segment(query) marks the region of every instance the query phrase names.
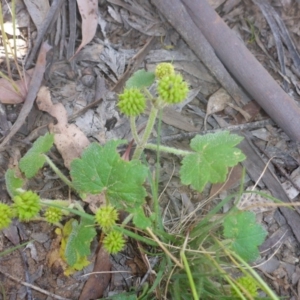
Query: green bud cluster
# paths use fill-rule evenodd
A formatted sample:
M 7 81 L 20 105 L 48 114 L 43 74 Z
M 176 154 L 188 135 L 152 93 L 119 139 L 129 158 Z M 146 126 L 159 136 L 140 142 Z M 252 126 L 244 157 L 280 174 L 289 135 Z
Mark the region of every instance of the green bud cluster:
M 63 214 L 61 209 L 53 207 L 50 207 L 45 211 L 44 216 L 47 222 L 54 224 L 60 222 Z
M 13 211 L 11 207 L 5 204 L 1 203 L 0 204 L 0 230 L 1 230 L 9 226 L 11 222 L 11 220 L 14 215 Z
M 97 210 L 96 214 L 95 215 L 96 222 L 100 225 L 103 231 L 106 232 L 110 231 L 112 227 L 116 224 L 116 222 L 118 219 L 118 213 L 114 207 L 110 205 L 106 205 L 108 206 L 103 206 Z
M 96 222 L 100 225 L 103 231 L 106 235 L 103 241 L 104 248 L 105 248 L 108 253 L 114 254 L 120 251 L 124 248 L 125 242 L 124 238 L 123 238 L 122 234 L 112 229 L 118 219 L 118 213 L 114 207 L 110 205 L 100 207 L 96 212 L 95 217 Z
M 146 101 L 145 97 L 138 88 L 130 88 L 124 90 L 123 94 L 120 94 L 119 97 L 118 107 L 122 113 L 128 116 L 137 116 L 142 113 L 143 113 L 146 107 Z
M 155 76 L 158 82 L 157 87 L 157 92 L 160 98 L 159 102 L 170 104 L 175 104 L 180 102 L 184 100 L 187 96 L 189 89 L 187 82 L 183 78 L 180 74 L 175 73 L 174 66 L 170 63 L 161 63 L 156 66 L 155 72 Z M 154 102 L 151 94 L 146 90 L 144 95 L 139 89 L 135 87 L 125 88 L 124 92 L 119 95 L 119 101 L 117 105 L 122 113 L 128 116 L 134 117 L 139 115 L 145 111 L 146 105 L 146 100 L 145 95 L 150 96 L 149 98 Z
M 175 104 L 180 102 L 184 100 L 187 96 L 189 90 L 188 85 L 183 79 L 183 77 L 179 74 L 170 74 L 172 75 L 165 76 L 160 80 L 158 84 L 157 91 L 159 95 L 163 101 L 169 104 Z
M 258 296 L 257 285 L 255 279 L 249 276 L 243 276 L 237 279 L 237 283 L 238 283 L 245 288 L 252 297 L 256 297 Z M 232 294 L 233 296 L 237 296 L 236 291 L 232 289 Z
M 37 194 L 32 191 L 29 190 L 21 193 L 13 198 L 14 203 L 12 207 L 16 210 L 16 214 L 20 221 L 27 221 L 36 216 L 40 210 L 41 209 L 40 198 Z
M 175 73 L 174 66 L 170 63 L 161 63 L 159 64 L 158 64 L 155 70 L 155 75 L 157 79 L 162 79 L 163 77 L 171 75 Z
M 112 254 L 116 254 L 117 253 L 123 249 L 125 245 L 125 241 L 121 233 L 117 231 L 110 231 L 106 236 L 103 241 L 104 248 L 106 249 L 108 253 Z

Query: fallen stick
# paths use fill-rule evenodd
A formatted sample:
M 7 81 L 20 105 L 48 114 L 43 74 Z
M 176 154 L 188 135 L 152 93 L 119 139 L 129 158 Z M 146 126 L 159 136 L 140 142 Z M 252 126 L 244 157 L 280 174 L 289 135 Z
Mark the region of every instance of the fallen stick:
M 269 115 L 274 121 L 279 126 L 284 130 L 289 137 L 296 141 L 300 141 L 300 107 L 296 104 L 295 100 L 288 96 L 271 76 L 256 59 L 236 35 L 225 23 L 205 0 L 181 0 L 185 6 L 192 20 L 206 38 L 213 48 L 217 55 L 226 67 L 242 86 L 259 104 Z M 197 35 L 196 31 L 193 35 Z
M 211 72 L 217 80 L 232 97 L 239 106 L 242 106 L 251 100 L 242 91 L 215 54 L 215 51 L 193 21 L 180 0 L 165 1 L 159 0 L 153 0 L 152 2 L 170 23 L 178 32 L 197 56 Z

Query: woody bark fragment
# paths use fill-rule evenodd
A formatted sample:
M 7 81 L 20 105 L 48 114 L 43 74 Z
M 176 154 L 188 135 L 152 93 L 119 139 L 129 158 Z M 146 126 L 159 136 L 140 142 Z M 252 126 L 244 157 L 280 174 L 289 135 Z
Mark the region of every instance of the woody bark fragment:
M 215 77 L 224 88 L 232 97 L 239 106 L 241 106 L 251 100 L 244 94 L 237 84 L 231 77 L 231 76 L 216 55 L 213 48 L 192 20 L 181 1 L 181 0 L 164 1 L 160 0 L 152 0 L 152 2 L 161 12 L 169 22 L 178 32 L 187 43 L 189 46 Z
M 256 59 L 231 29 L 224 22 L 206 0 L 182 0 L 188 11 L 192 19 L 212 46 L 218 56 L 231 73 L 245 89 L 259 104 L 269 115 L 290 137 L 296 141 L 300 141 L 300 108 L 292 98 L 287 95 L 271 76 Z
M 181 0 L 181 3 L 188 13 L 189 18 L 185 19 L 185 24 L 187 29 L 189 23 L 194 24 L 189 27 L 194 28 L 195 23 L 197 29 L 187 33 L 183 37 L 189 45 L 199 34 L 203 34 L 214 50 L 217 56 L 239 83 L 259 104 L 280 127 L 295 141 L 300 141 L 300 109 L 292 98 L 287 95 L 244 45 L 207 2 L 206 0 Z M 180 27 L 183 23 L 179 21 L 182 9 L 173 5 L 180 0 L 168 1 L 154 0 L 152 1 L 168 20 L 182 36 Z M 198 57 L 200 57 L 201 47 L 197 50 L 194 46 L 193 50 Z

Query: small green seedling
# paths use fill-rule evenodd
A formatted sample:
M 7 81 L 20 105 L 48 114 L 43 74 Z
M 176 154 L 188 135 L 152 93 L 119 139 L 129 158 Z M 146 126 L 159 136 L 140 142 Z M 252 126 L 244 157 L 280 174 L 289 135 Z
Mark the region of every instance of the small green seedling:
M 224 237 L 231 240 L 230 244 L 230 248 L 237 253 L 240 257 L 246 261 L 251 262 L 256 260 L 259 256 L 258 246 L 262 244 L 265 239 L 267 232 L 260 225 L 256 223 L 256 217 L 253 212 L 245 211 L 241 212 L 237 211 L 229 215 L 224 219 Z

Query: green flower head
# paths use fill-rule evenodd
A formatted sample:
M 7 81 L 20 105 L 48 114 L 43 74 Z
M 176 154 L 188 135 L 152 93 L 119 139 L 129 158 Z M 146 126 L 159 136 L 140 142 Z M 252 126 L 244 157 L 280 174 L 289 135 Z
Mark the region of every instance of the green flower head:
M 102 228 L 104 232 L 108 232 L 116 222 L 118 219 L 118 213 L 114 207 L 110 205 L 106 205 L 108 206 L 103 206 L 96 211 L 95 217 L 96 221 Z
M 26 191 L 21 193 L 13 198 L 14 203 L 13 206 L 20 221 L 27 221 L 37 215 L 41 208 L 40 202 L 40 198 L 37 194 L 32 191 Z
M 122 113 L 128 116 L 137 116 L 144 112 L 144 111 L 146 107 L 146 100 L 144 96 L 140 91 L 139 89 L 135 88 L 129 88 L 124 90 L 123 94 L 120 94 L 119 97 L 118 107 Z
M 175 73 L 174 68 L 174 66 L 170 63 L 162 63 L 158 64 L 155 70 L 155 75 L 157 79 L 160 79 L 164 77 L 164 76 L 168 76 L 171 75 Z
M 243 276 L 237 279 L 237 283 L 238 283 L 245 288 L 252 297 L 256 297 L 258 296 L 257 285 L 255 279 L 249 276 Z M 232 294 L 233 296 L 237 296 L 237 295 L 236 291 L 232 289 Z
M 103 243 L 104 247 L 108 253 L 112 254 L 116 254 L 117 253 L 123 249 L 125 244 L 125 241 L 121 233 L 117 231 L 112 231 L 107 234 L 108 235 L 104 238 Z
M 157 89 L 159 95 L 163 101 L 169 104 L 175 104 L 180 102 L 184 100 L 187 96 L 189 90 L 188 85 L 183 79 L 183 77 L 179 74 L 170 74 L 172 75 L 165 76 L 159 81 Z
M 54 224 L 60 222 L 62 217 L 62 210 L 58 208 L 53 207 L 49 207 L 45 212 L 44 216 L 47 222 Z
M 13 211 L 11 207 L 5 204 L 1 203 L 0 204 L 0 230 L 1 230 L 9 226 L 11 222 L 11 218 L 13 217 Z

